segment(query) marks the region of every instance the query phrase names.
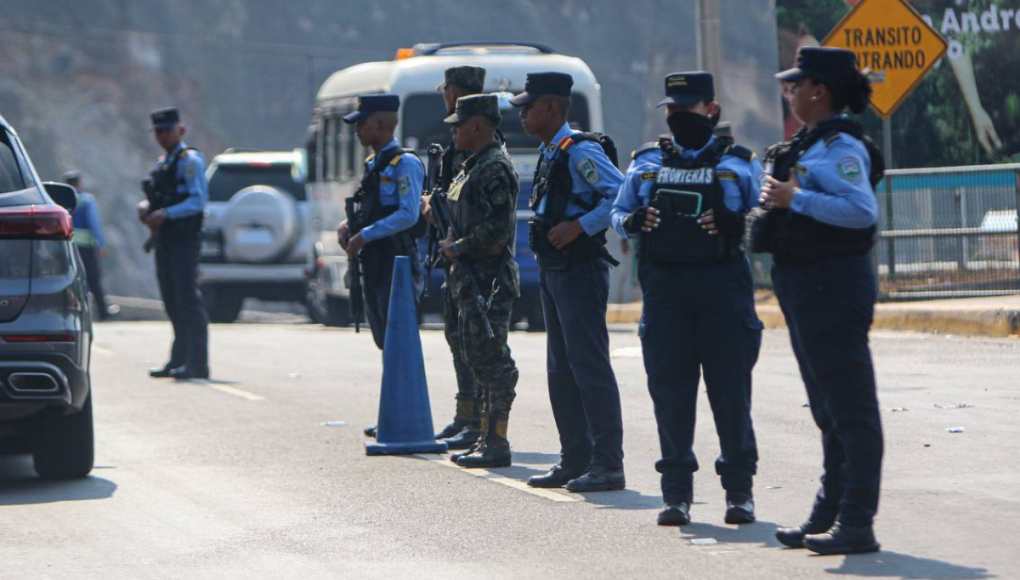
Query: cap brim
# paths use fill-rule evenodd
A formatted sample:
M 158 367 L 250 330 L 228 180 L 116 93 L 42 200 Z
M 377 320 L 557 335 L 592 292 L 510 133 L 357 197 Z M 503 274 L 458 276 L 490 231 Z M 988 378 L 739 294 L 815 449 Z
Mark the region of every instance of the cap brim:
M 809 76 L 806 72 L 799 68 L 792 68 L 776 74 L 775 78 L 783 82 L 792 82 Z
M 342 118 L 345 123 L 349 124 L 353 124 L 360 120 L 364 118 L 368 115 L 359 111 L 355 111 L 347 115 Z
M 436 86 L 436 91 L 443 91 L 446 87 L 447 86 L 446 82 L 442 82 Z
M 456 113 L 447 116 L 444 120 L 444 122 L 450 124 L 454 124 L 460 122 L 464 120 Z
M 178 123 L 172 122 L 170 123 L 161 123 L 152 125 L 149 130 L 153 131 L 173 128 Z
M 526 105 L 538 99 L 541 95 L 532 95 L 526 92 L 523 92 L 511 98 L 510 97 L 509 102 L 514 106 L 520 107 Z
M 671 96 L 668 96 L 657 104 L 657 108 L 669 105 L 687 106 L 691 106 L 703 101 L 708 97 L 705 97 L 694 95 L 675 95 Z

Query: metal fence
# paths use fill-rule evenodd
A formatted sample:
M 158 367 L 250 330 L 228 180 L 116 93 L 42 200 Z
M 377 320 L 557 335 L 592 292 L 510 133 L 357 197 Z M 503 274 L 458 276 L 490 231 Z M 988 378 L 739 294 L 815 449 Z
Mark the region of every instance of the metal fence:
M 1020 205 L 1020 163 L 983 166 L 890 170 L 876 191 L 880 210 L 880 238 L 874 252 L 882 300 L 892 300 L 971 297 L 1020 294 L 1020 225 L 1017 218 Z M 771 287 L 769 256 L 754 256 L 755 281 L 759 287 Z

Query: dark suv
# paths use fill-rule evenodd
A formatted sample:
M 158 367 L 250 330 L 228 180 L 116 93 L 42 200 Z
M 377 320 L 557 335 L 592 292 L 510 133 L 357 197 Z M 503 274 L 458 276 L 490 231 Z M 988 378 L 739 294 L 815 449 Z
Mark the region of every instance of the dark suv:
M 46 478 L 74 478 L 87 476 L 93 466 L 93 428 L 89 372 L 92 326 L 85 274 L 80 256 L 71 241 L 73 233 L 70 213 L 75 207 L 77 192 L 67 184 L 41 183 L 13 129 L 0 116 L 0 454 L 33 453 L 36 473 Z

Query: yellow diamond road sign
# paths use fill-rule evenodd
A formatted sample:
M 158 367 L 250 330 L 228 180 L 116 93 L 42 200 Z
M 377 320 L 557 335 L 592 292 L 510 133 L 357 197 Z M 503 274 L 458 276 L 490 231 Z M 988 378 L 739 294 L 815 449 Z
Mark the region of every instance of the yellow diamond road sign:
M 870 104 L 882 118 L 888 118 L 909 95 L 947 50 L 947 42 L 904 0 L 863 0 L 833 28 L 822 44 L 826 46 L 844 48 L 856 53 L 859 68 L 871 77 L 873 92 Z

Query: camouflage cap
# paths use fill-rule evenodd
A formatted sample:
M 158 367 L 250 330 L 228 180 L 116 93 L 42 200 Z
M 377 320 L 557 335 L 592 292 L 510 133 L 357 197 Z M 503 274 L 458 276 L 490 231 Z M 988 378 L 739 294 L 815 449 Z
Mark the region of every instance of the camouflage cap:
M 447 123 L 457 123 L 465 121 L 475 116 L 485 116 L 497 123 L 501 120 L 501 114 L 499 108 L 499 99 L 496 95 L 486 94 L 481 95 L 474 95 L 462 97 L 457 100 L 455 112 L 444 120 Z
M 459 66 L 445 69 L 445 80 L 437 86 L 437 90 L 444 90 L 446 86 L 458 86 L 472 93 L 481 93 L 483 89 L 486 73 L 485 68 L 474 66 Z

